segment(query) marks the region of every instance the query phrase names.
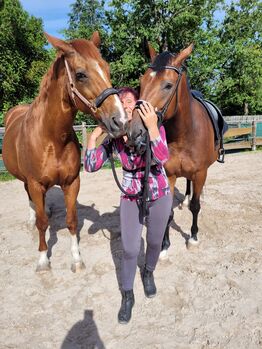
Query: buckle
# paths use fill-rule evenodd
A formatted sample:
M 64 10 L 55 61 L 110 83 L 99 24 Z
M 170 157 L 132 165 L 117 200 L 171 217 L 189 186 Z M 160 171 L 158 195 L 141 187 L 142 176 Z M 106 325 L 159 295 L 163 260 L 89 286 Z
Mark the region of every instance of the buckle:
M 219 163 L 224 163 L 225 150 L 224 148 L 220 148 L 218 151 L 218 155 L 219 153 L 217 160 Z

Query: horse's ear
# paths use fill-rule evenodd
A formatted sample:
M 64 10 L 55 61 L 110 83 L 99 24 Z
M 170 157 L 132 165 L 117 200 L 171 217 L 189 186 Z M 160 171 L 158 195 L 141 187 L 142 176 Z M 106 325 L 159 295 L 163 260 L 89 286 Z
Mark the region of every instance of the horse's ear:
M 47 40 L 54 48 L 63 52 L 63 53 L 68 55 L 71 54 L 75 53 L 75 51 L 71 44 L 68 43 L 62 40 L 57 38 L 50 35 L 45 32 L 44 34 Z
M 151 61 L 152 62 L 155 58 L 157 55 L 156 51 L 155 50 L 151 45 L 152 44 L 148 43 L 148 48 Z
M 192 42 L 190 45 L 179 53 L 177 57 L 178 62 L 182 64 L 190 55 L 192 53 L 194 46 L 194 45 Z
M 92 41 L 97 48 L 100 48 L 101 42 L 100 35 L 98 31 L 95 31 L 92 35 L 90 41 Z

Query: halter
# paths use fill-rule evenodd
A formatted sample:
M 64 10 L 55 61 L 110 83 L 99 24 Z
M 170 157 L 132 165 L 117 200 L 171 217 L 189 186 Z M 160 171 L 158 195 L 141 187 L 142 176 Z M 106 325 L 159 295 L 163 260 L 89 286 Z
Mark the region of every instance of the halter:
M 169 106 L 175 94 L 176 96 L 176 108 L 173 114 L 174 115 L 176 114 L 178 106 L 178 90 L 179 84 L 181 80 L 183 72 L 186 71 L 186 67 L 183 65 L 179 68 L 175 66 L 171 66 L 167 65 L 165 66 L 161 66 L 161 69 L 167 69 L 175 71 L 178 75 L 178 79 L 177 80 L 174 88 L 171 92 L 169 97 L 163 107 L 157 112 L 158 116 L 161 120 L 162 123 L 165 116 L 165 112 L 166 113 Z M 156 66 L 154 64 L 150 64 L 149 67 L 150 68 L 154 70 L 156 70 Z
M 94 113 L 96 113 L 98 108 L 99 108 L 106 98 L 114 94 L 118 94 L 118 90 L 117 90 L 113 88 L 108 88 L 103 91 L 94 101 L 90 101 L 85 98 L 78 90 L 75 86 L 74 82 L 73 81 L 69 66 L 67 61 L 64 57 L 64 59 L 66 70 L 68 76 L 71 92 L 71 97 L 73 101 L 75 106 L 76 106 L 75 95 Z

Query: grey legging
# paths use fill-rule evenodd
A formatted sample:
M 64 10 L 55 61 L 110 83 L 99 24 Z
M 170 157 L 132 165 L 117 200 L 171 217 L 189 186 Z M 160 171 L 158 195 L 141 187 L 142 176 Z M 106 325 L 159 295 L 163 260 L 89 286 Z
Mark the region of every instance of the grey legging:
M 121 236 L 124 253 L 123 254 L 121 272 L 121 279 L 122 289 L 126 291 L 127 290 L 133 289 L 133 285 L 137 266 L 137 258 L 140 250 L 141 238 L 143 226 L 143 222 L 139 211 L 139 207 L 136 201 L 130 201 L 126 199 L 121 199 L 120 206 Z M 161 249 L 162 242 L 165 230 L 171 210 L 172 204 L 172 195 L 168 194 L 154 201 L 149 202 L 149 214 L 146 220 L 147 231 L 146 238 L 147 243 L 146 254 L 146 265 L 148 270 L 153 271 L 157 263 Z

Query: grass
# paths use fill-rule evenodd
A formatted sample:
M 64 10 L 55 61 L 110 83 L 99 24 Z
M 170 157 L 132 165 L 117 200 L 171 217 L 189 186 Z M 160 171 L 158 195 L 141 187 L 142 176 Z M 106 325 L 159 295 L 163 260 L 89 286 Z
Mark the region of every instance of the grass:
M 116 168 L 122 167 L 121 163 L 119 159 L 114 159 L 114 163 Z M 107 161 L 103 166 L 102 168 L 105 169 L 111 169 L 111 165 L 110 161 Z
M 5 182 L 10 181 L 16 179 L 16 178 L 9 173 L 7 172 L 0 172 L 0 182 Z

